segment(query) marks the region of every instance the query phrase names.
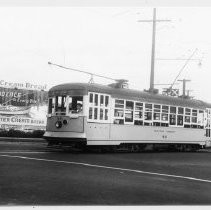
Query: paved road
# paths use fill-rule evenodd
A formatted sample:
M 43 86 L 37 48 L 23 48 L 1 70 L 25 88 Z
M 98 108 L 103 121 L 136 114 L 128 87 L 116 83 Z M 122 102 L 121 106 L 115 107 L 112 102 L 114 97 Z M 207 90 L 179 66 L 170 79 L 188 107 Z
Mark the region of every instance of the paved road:
M 0 141 L 0 205 L 200 205 L 211 205 L 211 152 L 181 153 L 177 152 L 171 153 L 164 152 L 158 153 L 149 152 L 143 153 L 108 153 L 104 154 L 96 153 L 64 152 L 57 150 L 47 149 L 45 143 L 39 142 L 35 143 L 29 142 L 6 142 Z

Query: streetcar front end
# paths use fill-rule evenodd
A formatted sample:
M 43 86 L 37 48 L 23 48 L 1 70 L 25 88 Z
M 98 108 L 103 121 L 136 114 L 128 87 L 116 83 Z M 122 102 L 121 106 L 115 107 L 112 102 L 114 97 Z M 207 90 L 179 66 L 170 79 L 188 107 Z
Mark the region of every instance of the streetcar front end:
M 49 90 L 48 108 L 47 121 L 46 131 L 44 137 L 47 141 L 49 145 L 54 145 L 58 144 L 67 145 L 86 145 L 86 135 L 84 130 L 85 116 L 85 107 L 84 102 L 86 98 L 82 91 L 74 90 L 64 91 L 66 90 Z

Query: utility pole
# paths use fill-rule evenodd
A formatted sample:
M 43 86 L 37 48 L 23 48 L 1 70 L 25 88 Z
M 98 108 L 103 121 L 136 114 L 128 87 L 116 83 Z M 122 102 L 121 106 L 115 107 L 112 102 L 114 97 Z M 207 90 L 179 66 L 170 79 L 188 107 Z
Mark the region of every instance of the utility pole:
M 151 68 L 150 81 L 150 85 L 149 92 L 155 92 L 154 85 L 154 71 L 155 55 L 155 44 L 156 28 L 156 22 L 168 22 L 172 20 L 157 20 L 156 17 L 156 8 L 154 8 L 153 11 L 153 20 L 140 20 L 137 22 L 151 22 L 153 23 L 152 34 L 152 43 L 151 60 Z
M 194 98 L 190 96 L 190 92 L 194 90 L 187 90 L 187 97 L 190 98 Z
M 152 44 L 151 59 L 151 67 L 150 82 L 150 87 L 149 91 L 152 92 L 154 91 L 154 70 L 155 54 L 155 43 L 156 27 L 156 8 L 154 8 L 153 11 L 153 27 L 152 40 Z
M 183 82 L 183 92 L 182 97 L 185 98 L 186 96 L 186 82 L 192 81 L 190 80 L 184 79 L 182 80 L 176 80 L 179 81 Z

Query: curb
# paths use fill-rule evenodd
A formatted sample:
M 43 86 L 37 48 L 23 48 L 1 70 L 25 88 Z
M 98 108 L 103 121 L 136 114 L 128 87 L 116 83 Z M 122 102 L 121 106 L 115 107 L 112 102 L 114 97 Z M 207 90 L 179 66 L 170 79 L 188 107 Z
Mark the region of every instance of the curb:
M 11 137 L 0 137 L 0 142 L 37 142 L 44 143 L 47 141 L 43 138 L 25 138 Z

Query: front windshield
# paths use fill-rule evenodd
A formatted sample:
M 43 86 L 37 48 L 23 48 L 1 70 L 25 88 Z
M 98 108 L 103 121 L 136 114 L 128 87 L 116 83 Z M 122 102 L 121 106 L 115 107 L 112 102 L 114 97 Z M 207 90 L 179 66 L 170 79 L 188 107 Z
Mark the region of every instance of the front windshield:
M 72 113 L 82 113 L 83 107 L 83 97 L 81 96 L 72 96 L 74 97 L 68 96 L 55 96 L 57 97 L 49 98 L 48 114 L 63 115 L 69 114 Z

